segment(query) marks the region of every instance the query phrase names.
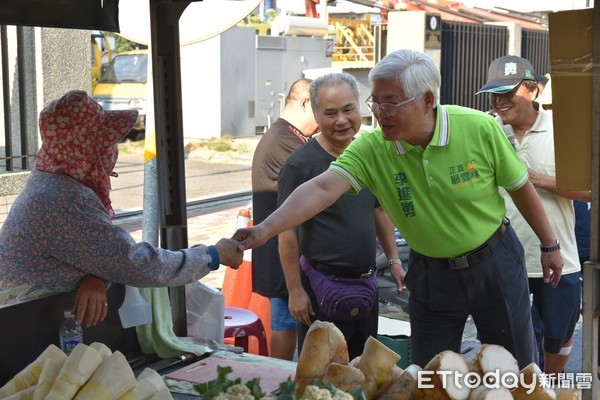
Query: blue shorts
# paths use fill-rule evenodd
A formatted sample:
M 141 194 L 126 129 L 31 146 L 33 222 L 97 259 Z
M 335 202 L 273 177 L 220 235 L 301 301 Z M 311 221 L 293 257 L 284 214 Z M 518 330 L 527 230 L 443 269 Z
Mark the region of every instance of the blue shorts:
M 275 297 L 273 298 L 269 298 L 270 302 L 271 320 L 271 331 L 284 331 L 297 330 L 298 323 L 292 316 L 289 310 L 288 303 L 288 298 Z
M 542 322 L 544 350 L 553 354 L 558 354 L 560 350 L 564 345 L 573 335 L 575 327 L 580 315 L 581 307 L 581 294 L 582 288 L 580 272 L 563 275 L 556 288 L 552 288 L 550 285 L 543 282 L 543 278 L 529 278 L 530 291 L 533 295 L 533 303 L 540 317 Z

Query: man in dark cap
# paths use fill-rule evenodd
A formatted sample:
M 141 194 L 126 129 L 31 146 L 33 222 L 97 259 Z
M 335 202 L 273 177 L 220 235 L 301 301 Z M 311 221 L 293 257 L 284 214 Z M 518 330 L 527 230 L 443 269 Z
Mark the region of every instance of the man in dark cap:
M 537 101 L 539 90 L 534 69 L 528 60 L 515 56 L 504 56 L 492 61 L 488 71 L 488 81 L 477 93 L 489 93 L 491 106 L 497 114 L 497 122 L 501 125 L 510 125 L 514 133 L 516 151 L 528 169 L 529 179 L 535 186 L 551 226 L 557 237 L 555 245 L 550 246 L 542 245 L 535 233 L 518 211 L 516 202 L 502 189 L 507 209 L 507 214 L 524 248 L 530 291 L 533 295 L 533 310 L 541 319 L 544 369 L 548 373 L 561 373 L 569 359 L 574 329 L 580 313 L 581 289 L 579 261 L 574 230 L 575 218 L 572 200 L 590 201 L 590 191 L 566 191 L 557 188 L 555 174 L 554 139 L 552 115 L 541 108 Z M 551 285 L 543 281 L 544 274 L 540 260 L 542 255 L 560 250 L 564 261 L 562 276 L 557 285 Z

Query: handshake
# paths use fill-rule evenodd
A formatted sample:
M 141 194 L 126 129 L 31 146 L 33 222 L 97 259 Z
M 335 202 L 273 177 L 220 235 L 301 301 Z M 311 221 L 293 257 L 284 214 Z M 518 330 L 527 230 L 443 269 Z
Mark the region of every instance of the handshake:
M 220 263 L 235 269 L 239 268 L 243 261 L 243 251 L 249 249 L 258 247 L 265 243 L 269 237 L 264 229 L 260 224 L 252 227 L 238 229 L 230 239 L 220 239 L 215 245 L 216 248 L 219 254 Z

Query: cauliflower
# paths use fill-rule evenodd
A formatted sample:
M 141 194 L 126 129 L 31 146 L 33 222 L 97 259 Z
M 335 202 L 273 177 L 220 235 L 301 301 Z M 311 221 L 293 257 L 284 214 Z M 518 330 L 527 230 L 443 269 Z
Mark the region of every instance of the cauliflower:
M 276 400 L 275 396 L 271 393 L 264 393 L 260 387 L 258 378 L 252 379 L 243 384 L 240 378 L 233 380 L 228 379 L 227 375 L 232 372 L 232 367 L 223 367 L 217 366 L 217 379 L 204 383 L 193 386 L 200 395 L 200 400 Z
M 334 394 L 332 399 L 335 400 L 353 400 L 353 396 L 348 393 L 338 389 Z
M 332 389 L 334 392 L 333 396 L 330 389 L 325 388 L 321 388 L 315 385 L 308 385 L 305 390 L 300 400 L 353 400 L 353 398 L 350 394 L 338 389 Z
M 313 385 L 308 385 L 305 389 L 303 394 L 301 398 L 303 400 L 332 400 L 331 392 L 329 390 Z
M 233 380 L 228 379 L 227 375 L 232 372 L 232 367 L 223 367 L 217 366 L 218 378 L 214 380 L 196 385 L 194 387 L 200 395 L 200 400 L 277 400 L 278 396 L 277 397 L 272 393 L 264 393 L 260 387 L 259 378 L 256 378 L 243 383 L 240 378 Z M 354 400 L 354 397 L 348 393 L 338 389 L 332 385 L 317 381 L 306 387 L 302 397 L 298 398 L 295 395 L 297 387 L 295 382 L 288 378 L 288 381 L 280 383 L 280 395 L 282 399 L 297 400 Z M 364 399 L 364 395 L 356 398 Z
M 235 385 L 228 387 L 225 392 L 218 395 L 213 400 L 255 400 L 255 397 L 251 393 L 249 388 L 242 384 L 235 384 Z

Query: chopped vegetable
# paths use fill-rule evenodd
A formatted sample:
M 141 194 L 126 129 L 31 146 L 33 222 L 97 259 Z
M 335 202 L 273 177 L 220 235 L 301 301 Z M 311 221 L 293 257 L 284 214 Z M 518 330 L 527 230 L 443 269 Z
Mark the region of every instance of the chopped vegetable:
M 10 395 L 18 392 L 31 386 L 36 386 L 44 364 L 45 360 L 49 358 L 53 359 L 61 365 L 64 363 L 67 358 L 64 352 L 54 345 L 49 345 L 37 358 L 24 369 L 17 374 L 2 387 L 0 389 L 0 398 L 8 397 Z
M 227 375 L 232 372 L 232 367 L 219 367 L 217 369 L 218 378 L 214 380 L 193 386 L 200 395 L 200 400 L 274 400 L 276 395 L 269 393 L 264 393 L 260 386 L 260 379 L 256 378 L 242 384 L 240 377 L 234 380 L 227 379 Z M 296 396 L 297 383 L 289 379 L 281 383 L 277 397 L 278 400 L 366 400 L 364 393 L 360 386 L 349 392 L 345 392 L 335 387 L 334 385 L 325 383 L 321 381 L 315 381 L 306 387 L 304 394 L 300 397 Z
M 234 380 L 227 379 L 227 375 L 233 371 L 231 367 L 219 367 L 217 369 L 218 376 L 217 379 L 204 383 L 196 385 L 194 387 L 200 395 L 201 400 L 210 400 L 216 398 L 220 395 L 224 395 L 227 393 L 227 389 L 237 385 L 247 387 L 249 398 L 260 399 L 264 398 L 265 394 L 263 393 L 259 383 L 260 379 L 256 378 L 249 381 L 242 385 L 240 377 Z M 237 387 L 234 391 L 234 396 L 240 393 L 240 389 Z M 237 399 L 242 400 L 242 397 L 224 397 L 230 399 Z M 223 400 L 222 396 L 219 400 Z

